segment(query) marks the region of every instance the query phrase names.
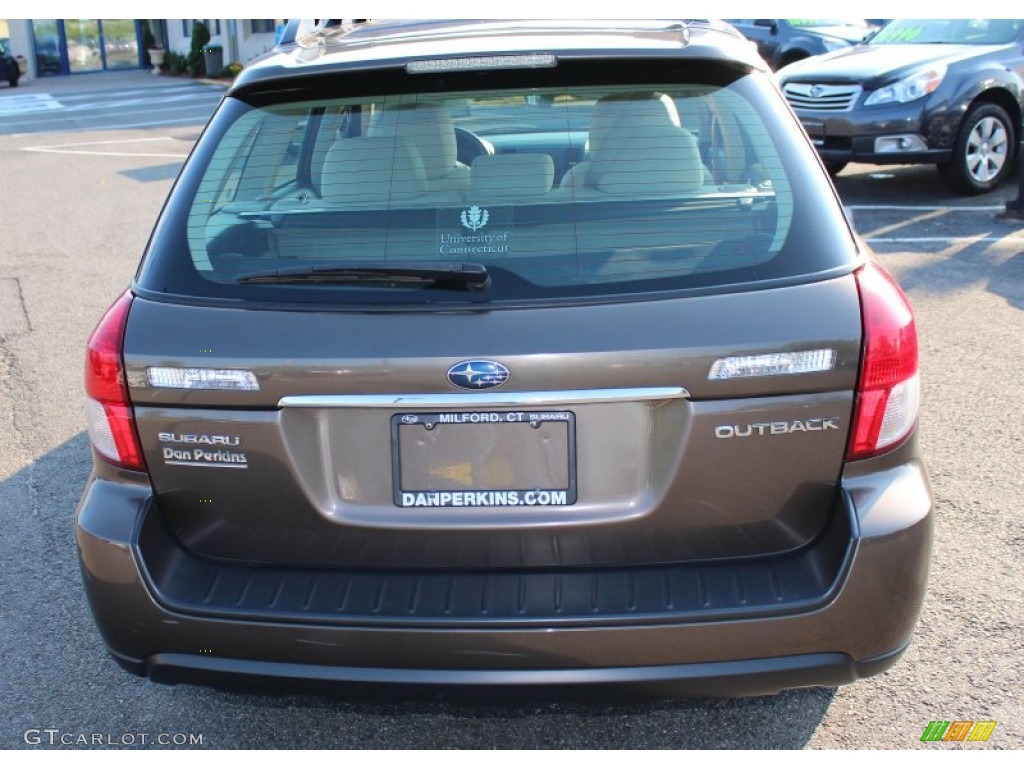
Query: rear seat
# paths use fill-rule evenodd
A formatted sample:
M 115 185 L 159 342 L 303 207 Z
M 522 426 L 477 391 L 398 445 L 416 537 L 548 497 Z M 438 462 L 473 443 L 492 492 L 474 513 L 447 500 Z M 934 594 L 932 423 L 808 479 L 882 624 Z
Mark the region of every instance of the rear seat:
M 632 116 L 624 115 L 611 130 L 601 153 L 588 166 L 583 188 L 619 197 L 640 198 L 650 196 L 694 194 L 704 186 L 704 170 L 696 138 L 684 129 L 662 124 L 639 124 Z
M 441 205 L 462 203 L 470 188 L 470 168 L 457 161 L 457 145 L 454 124 L 449 114 L 440 106 L 430 103 L 411 103 L 384 108 L 371 123 L 367 136 L 343 138 L 333 144 L 324 158 L 319 198 L 305 190 L 273 205 L 273 210 L 300 210 L 320 203 L 335 207 L 389 207 L 397 202 L 418 205 Z
M 591 159 L 575 166 L 563 177 L 559 188 L 575 194 L 587 195 L 599 192 L 638 196 L 693 193 L 699 190 L 711 176 L 702 161 L 696 137 L 682 126 L 674 101 L 665 94 L 649 93 L 632 93 L 603 98 L 595 107 L 588 136 L 588 147 Z
M 435 103 L 417 102 L 386 107 L 375 117 L 368 132 L 370 137 L 388 137 L 404 141 L 419 153 L 424 168 L 427 191 L 431 193 L 455 193 L 462 196 L 470 189 L 470 168 L 457 160 L 457 142 L 454 124 L 451 117 L 445 109 Z
M 331 145 L 325 156 L 320 181 L 320 199 L 306 190 L 275 203 L 271 208 L 277 211 L 306 209 L 326 206 L 338 208 L 386 208 L 393 204 L 417 200 L 426 196 L 427 185 L 425 172 L 418 152 L 404 141 L 377 137 L 354 137 L 340 140 Z
M 422 196 L 427 190 L 426 176 L 420 154 L 404 141 L 380 137 L 359 137 L 345 139 L 334 144 L 329 150 L 325 159 L 321 179 L 321 194 L 324 202 L 347 205 L 382 207 L 393 201 L 403 201 Z

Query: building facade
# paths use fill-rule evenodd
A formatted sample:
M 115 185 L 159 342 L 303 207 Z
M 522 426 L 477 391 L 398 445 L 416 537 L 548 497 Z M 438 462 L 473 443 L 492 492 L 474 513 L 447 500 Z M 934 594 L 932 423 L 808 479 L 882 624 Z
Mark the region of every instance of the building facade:
M 156 46 L 182 54 L 189 54 L 194 19 L 0 19 L 0 41 L 7 37 L 6 47 L 22 63 L 25 79 L 112 70 L 145 68 L 151 66 L 147 49 Z M 202 19 L 212 36 L 208 45 L 222 47 L 224 64 L 234 62 L 245 64 L 274 47 L 277 30 L 284 24 L 284 19 Z

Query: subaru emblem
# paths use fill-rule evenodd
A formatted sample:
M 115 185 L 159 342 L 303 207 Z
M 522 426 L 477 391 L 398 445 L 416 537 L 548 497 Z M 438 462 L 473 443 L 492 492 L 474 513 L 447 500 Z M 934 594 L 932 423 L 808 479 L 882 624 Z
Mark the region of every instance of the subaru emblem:
M 466 360 L 458 363 L 450 368 L 447 373 L 447 378 L 453 385 L 466 389 L 487 389 L 499 386 L 509 379 L 509 369 L 500 363 L 488 360 Z

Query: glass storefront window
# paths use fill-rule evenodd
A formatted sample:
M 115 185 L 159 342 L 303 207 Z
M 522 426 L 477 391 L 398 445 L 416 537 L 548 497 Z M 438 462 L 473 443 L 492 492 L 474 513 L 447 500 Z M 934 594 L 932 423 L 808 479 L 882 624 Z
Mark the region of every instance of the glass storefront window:
M 41 20 L 37 19 L 32 22 L 37 72 L 39 75 L 60 74 L 63 70 L 61 59 L 60 36 L 57 21 L 53 19 Z
M 73 73 L 101 70 L 103 66 L 100 39 L 99 23 L 97 19 L 65 19 L 64 23 L 69 70 Z
M 134 69 L 143 65 L 140 59 L 139 23 L 133 19 L 62 19 L 33 19 L 32 24 L 38 75 L 65 74 L 117 69 Z
M 135 21 L 131 19 L 103 19 L 102 24 L 102 31 L 104 43 L 105 63 L 107 69 L 114 69 L 137 68 L 139 64 L 139 47 Z

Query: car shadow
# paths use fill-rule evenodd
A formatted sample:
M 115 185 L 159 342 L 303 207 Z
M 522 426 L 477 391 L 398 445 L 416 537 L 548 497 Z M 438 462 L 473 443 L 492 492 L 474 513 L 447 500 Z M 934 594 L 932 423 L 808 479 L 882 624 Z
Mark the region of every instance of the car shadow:
M 634 698 L 612 700 L 606 695 L 552 697 L 515 695 L 510 698 L 494 691 L 442 702 L 418 698 L 388 700 L 385 694 L 362 694 L 358 698 L 273 696 L 246 699 L 239 693 L 217 692 L 218 706 L 231 707 L 258 702 L 259 708 L 291 714 L 321 735 L 317 747 L 332 748 L 478 749 L 798 749 L 805 747 L 823 720 L 836 694 L 836 688 L 812 688 L 786 691 L 776 695 L 738 699 L 680 699 Z M 288 733 L 265 734 L 261 747 L 274 748 L 294 744 Z
M 855 229 L 880 256 L 888 253 L 913 254 L 913 260 L 901 260 L 890 263 L 902 286 L 907 290 L 936 294 L 949 294 L 978 286 L 1005 299 L 1013 308 L 1024 309 L 1024 252 L 1020 249 L 1024 238 L 1024 219 L 1002 217 L 1005 193 L 998 198 L 958 200 L 924 198 L 915 194 L 914 187 L 928 170 L 910 167 L 896 186 L 904 191 L 902 203 L 889 203 L 877 199 L 869 203 L 845 202 Z
M 835 186 L 845 204 L 906 205 L 994 205 L 1002 207 L 1006 200 L 1016 198 L 1018 193 L 1019 165 L 1014 168 L 997 188 L 982 195 L 963 197 L 949 191 L 934 165 L 879 166 L 860 164 L 852 164 L 834 178 Z
M 182 163 L 171 163 L 167 164 L 160 164 L 118 171 L 121 175 L 136 181 L 144 182 L 163 181 L 176 179 L 182 167 Z
M 1004 256 L 992 243 L 981 242 L 962 245 L 954 244 L 937 252 L 940 257 L 912 265 L 895 265 L 893 270 L 904 289 L 911 293 L 934 294 L 950 294 L 976 286 L 1006 300 L 1007 304 L 1017 309 L 1024 309 L 1024 251 L 1019 251 L 1013 256 Z M 875 253 L 885 253 L 892 248 L 875 245 Z M 901 246 L 900 252 L 908 250 L 908 246 Z M 919 246 L 911 245 L 916 250 L 920 250 Z
M 989 279 L 988 288 L 989 292 L 1004 297 L 1010 305 L 1018 309 L 1024 310 L 1024 251 L 1018 253 L 1013 257 L 1001 263 Z
M 19 735 L 30 728 L 59 727 L 90 733 L 203 733 L 203 746 L 214 748 L 308 748 L 695 749 L 699 748 L 798 749 L 806 745 L 826 715 L 836 693 L 834 687 L 793 690 L 776 695 L 734 700 L 644 698 L 595 693 L 513 695 L 494 690 L 458 696 L 400 695 L 391 690 L 365 690 L 327 695 L 227 691 L 188 685 L 168 686 L 137 678 L 117 666 L 107 654 L 89 612 L 78 567 L 72 513 L 90 472 L 91 458 L 86 435 L 81 432 L 0 481 L 0 522 L 5 526 L 0 548 L 5 566 L 0 573 L 5 621 L 0 646 L 5 655 L 5 670 L 0 689 L 5 705 L 0 724 L 8 734 Z

